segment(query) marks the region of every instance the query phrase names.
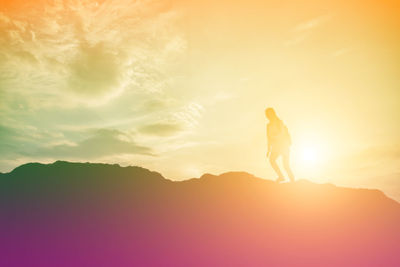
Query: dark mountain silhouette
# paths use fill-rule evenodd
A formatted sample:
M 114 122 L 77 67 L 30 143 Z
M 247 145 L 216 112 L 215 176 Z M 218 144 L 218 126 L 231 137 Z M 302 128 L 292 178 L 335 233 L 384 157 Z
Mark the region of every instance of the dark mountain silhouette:
M 6 174 L 0 174 L 0 225 L 1 229 L 0 266 L 400 266 L 400 204 L 376 190 L 343 188 L 328 184 L 317 184 L 304 180 L 289 184 L 279 184 L 242 172 L 229 172 L 218 176 L 206 174 L 201 177 L 179 182 L 168 180 L 158 173 L 139 167 L 122 167 L 115 165 L 84 163 L 57 162 L 48 165 L 33 163 L 23 165 Z

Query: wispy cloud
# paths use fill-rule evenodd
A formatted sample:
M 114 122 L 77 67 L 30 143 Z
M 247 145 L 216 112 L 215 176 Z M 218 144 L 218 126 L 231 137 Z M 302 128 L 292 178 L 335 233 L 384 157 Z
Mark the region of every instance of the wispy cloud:
M 284 42 L 284 46 L 291 46 L 296 45 L 303 42 L 309 38 L 312 34 L 313 31 L 317 28 L 322 26 L 330 21 L 333 17 L 333 15 L 322 15 L 300 23 L 293 27 L 291 35 L 292 35 L 289 39 Z
M 144 146 L 137 145 L 133 140 L 132 136 L 119 130 L 111 129 L 100 129 L 93 132 L 91 136 L 74 144 L 58 144 L 40 148 L 40 150 L 35 152 L 36 154 L 49 157 L 62 158 L 66 158 L 91 159 L 106 156 L 125 154 L 134 154 L 153 155 L 151 148 Z
M 346 47 L 344 48 L 342 48 L 337 50 L 332 53 L 333 58 L 334 57 L 337 57 L 347 54 L 353 50 L 352 48 Z
M 356 160 L 357 159 L 367 159 L 371 160 L 384 159 L 400 159 L 400 145 L 394 145 L 390 146 L 376 146 L 366 149 L 355 155 Z
M 298 32 L 302 32 L 311 30 L 324 24 L 331 20 L 334 17 L 331 15 L 321 15 L 323 16 L 319 16 L 306 21 L 299 24 L 294 27 L 293 31 Z
M 177 133 L 181 131 L 182 130 L 182 126 L 176 123 L 156 123 L 152 124 L 148 124 L 144 126 L 139 128 L 139 132 L 143 133 L 143 134 L 159 136 L 169 136 Z
M 103 102 L 122 93 L 127 88 L 135 90 L 161 90 L 162 79 L 166 77 L 171 57 L 178 57 L 185 49 L 185 39 L 174 27 L 174 21 L 180 14 L 170 9 L 159 1 L 114 1 L 110 0 L 99 3 L 88 1 L 70 1 L 68 5 L 60 1 L 48 2 L 42 7 L 34 7 L 30 9 L 22 9 L 10 15 L 1 13 L 0 21 L 3 32 L 0 36 L 0 54 L 3 59 L 1 65 L 3 90 L 16 87 L 23 92 L 31 92 L 40 91 L 40 94 L 27 93 L 31 97 L 52 103 L 57 98 L 73 93 L 67 100 L 80 103 Z
M 155 153 L 149 142 L 132 138 L 132 133 L 140 131 L 148 136 L 172 135 L 185 123 L 175 119 L 176 125 L 162 125 L 157 122 L 170 121 L 176 112 L 194 113 L 186 108 L 186 102 L 175 100 L 177 96 L 165 92 L 175 84 L 175 66 L 180 63 L 186 51 L 186 38 L 176 23 L 182 14 L 170 4 L 159 0 L 137 1 L 124 0 L 86 1 L 71 0 L 67 2 L 59 1 L 10 2 L 4 7 L 0 7 L 0 121 L 4 127 L 0 129 L 1 157 L 11 159 L 33 156 L 37 158 L 86 157 L 95 159 L 104 156 L 128 154 L 151 155 Z M 89 134 L 90 129 L 104 129 Z
M 198 121 L 201 117 L 204 110 L 203 106 L 200 104 L 195 102 L 191 102 L 186 105 L 180 110 L 174 113 L 173 116 L 176 120 L 180 121 L 187 125 L 189 127 L 195 127 L 198 123 Z

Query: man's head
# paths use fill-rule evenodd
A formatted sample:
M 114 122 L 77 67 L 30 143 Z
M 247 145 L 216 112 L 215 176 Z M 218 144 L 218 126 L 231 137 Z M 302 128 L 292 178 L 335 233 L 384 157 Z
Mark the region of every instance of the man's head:
M 265 111 L 266 118 L 271 121 L 272 120 L 276 119 L 277 117 L 277 116 L 274 109 L 272 108 L 267 108 Z

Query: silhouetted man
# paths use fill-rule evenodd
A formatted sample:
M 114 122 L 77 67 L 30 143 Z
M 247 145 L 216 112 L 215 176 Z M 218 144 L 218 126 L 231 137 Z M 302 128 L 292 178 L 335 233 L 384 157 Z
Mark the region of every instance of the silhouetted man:
M 287 128 L 282 121 L 278 117 L 275 112 L 273 108 L 268 108 L 265 110 L 265 114 L 269 122 L 267 125 L 267 139 L 268 145 L 267 158 L 269 157 L 270 164 L 278 176 L 276 181 L 279 182 L 285 180 L 283 175 L 276 161 L 279 156 L 282 156 L 284 169 L 288 175 L 290 180 L 294 183 L 294 176 L 292 171 L 290 167 L 290 161 L 289 163 L 290 154 L 291 138 Z

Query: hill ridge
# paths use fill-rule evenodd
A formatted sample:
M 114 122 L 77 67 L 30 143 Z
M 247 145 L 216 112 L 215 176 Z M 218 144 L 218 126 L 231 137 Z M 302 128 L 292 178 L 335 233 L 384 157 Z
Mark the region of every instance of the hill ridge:
M 322 188 L 335 188 L 338 190 L 352 190 L 355 192 L 359 191 L 365 193 L 370 193 L 380 197 L 386 198 L 400 205 L 400 203 L 386 195 L 385 193 L 378 189 L 364 188 L 357 188 L 338 186 L 331 183 L 318 183 L 305 179 L 301 179 L 297 180 L 293 183 L 283 183 L 277 184 L 275 181 L 256 176 L 246 171 L 232 171 L 224 172 L 219 174 L 205 173 L 199 177 L 194 177 L 183 180 L 175 181 L 167 178 L 157 171 L 153 171 L 143 167 L 134 165 L 125 166 L 121 166 L 118 164 L 102 163 L 84 162 L 73 162 L 61 160 L 58 160 L 52 163 L 29 162 L 18 166 L 8 173 L 0 173 L 0 177 L 4 178 L 11 176 L 28 176 L 38 171 L 48 171 L 52 169 L 63 168 L 70 168 L 75 172 L 86 170 L 87 171 L 91 170 L 95 171 L 96 169 L 105 173 L 104 171 L 108 171 L 111 176 L 113 172 L 117 172 L 124 177 L 129 175 L 136 176 L 142 175 L 149 176 L 156 178 L 165 182 L 184 183 L 197 182 L 225 182 L 240 181 L 245 182 L 254 181 L 263 183 L 273 187 L 279 186 L 280 187 L 306 186 L 310 187 L 315 186 Z
M 59 161 L 49 164 L 32 163 L 23 165 L 0 177 L 0 228 L 4 230 L 0 244 L 0 266 L 149 266 L 322 266 L 400 266 L 400 257 L 398 253 L 400 216 L 400 204 L 386 196 L 380 190 L 346 188 L 328 184 L 319 184 L 306 180 L 280 184 L 242 171 L 226 172 L 218 175 L 206 174 L 199 177 L 181 181 L 172 181 L 165 178 L 159 173 L 137 166 L 122 167 L 115 164 L 75 163 Z

